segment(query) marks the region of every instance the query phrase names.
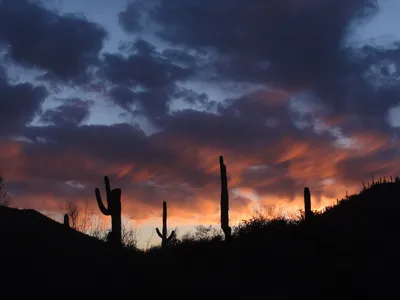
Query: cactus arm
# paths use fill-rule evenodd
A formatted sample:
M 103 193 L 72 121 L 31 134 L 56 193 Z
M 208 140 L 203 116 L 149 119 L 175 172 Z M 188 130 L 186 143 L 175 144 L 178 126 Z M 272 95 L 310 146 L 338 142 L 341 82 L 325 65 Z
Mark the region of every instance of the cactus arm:
M 175 231 L 172 231 L 170 235 L 167 239 L 168 244 L 172 239 L 173 239 L 175 235 Z
M 95 191 L 96 198 L 98 205 L 98 206 L 100 210 L 103 214 L 109 216 L 107 215 L 111 215 L 111 213 L 104 205 L 102 201 L 100 192 L 98 188 L 96 188 Z
M 111 192 L 111 190 L 109 178 L 108 176 L 105 176 L 104 179 L 105 186 L 107 198 L 108 198 Z
M 156 231 L 158 235 L 162 240 L 163 238 L 163 236 L 157 227 L 156 230 Z

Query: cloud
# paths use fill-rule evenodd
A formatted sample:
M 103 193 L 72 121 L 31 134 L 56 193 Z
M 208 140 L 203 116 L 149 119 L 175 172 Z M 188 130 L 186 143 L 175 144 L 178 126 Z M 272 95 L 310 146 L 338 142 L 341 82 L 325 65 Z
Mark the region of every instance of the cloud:
M 335 188 L 357 188 L 361 180 L 367 180 L 372 173 L 376 176 L 394 174 L 398 166 L 387 163 L 387 153 L 393 153 L 398 145 L 383 134 L 353 136 L 360 148 L 340 149 L 335 144 L 335 137 L 317 133 L 311 128 L 300 130 L 294 125 L 285 124 L 272 128 L 262 125 L 263 118 L 256 118 L 251 122 L 245 113 L 263 107 L 265 103 L 250 98 L 259 99 L 257 92 L 237 100 L 239 111 L 242 99 L 248 99 L 241 115 L 230 114 L 228 109 L 221 108 L 220 115 L 188 110 L 175 113 L 164 120 L 162 131 L 149 136 L 135 126 L 124 124 L 109 126 L 88 125 L 61 127 L 57 126 L 31 127 L 25 130 L 25 137 L 32 142 L 14 141 L 2 146 L 6 154 L 0 162 L 4 167 L 12 191 L 21 197 L 33 194 L 53 199 L 72 199 L 93 198 L 93 188 L 102 186 L 102 177 L 106 174 L 110 175 L 113 186 L 123 188 L 125 213 L 138 220 L 144 220 L 158 214 L 160 204 L 164 199 L 170 203 L 172 217 L 193 216 L 200 214 L 209 214 L 209 221 L 216 221 L 218 216 L 219 182 L 218 156 L 224 155 L 228 170 L 230 190 L 252 188 L 260 197 L 260 203 L 271 204 L 275 199 L 298 200 L 304 186 L 310 186 L 316 201 L 336 198 L 335 190 L 325 183 L 333 180 Z M 235 208 L 233 214 L 238 217 L 248 211 L 253 200 L 231 193 Z M 81 184 L 83 188 L 76 190 L 69 185 L 71 181 Z M 272 114 L 283 119 L 285 115 L 279 115 L 275 109 Z M 31 178 L 36 178 L 30 184 L 25 183 Z M 386 167 L 381 167 L 386 161 Z
M 365 46 L 356 52 L 345 68 L 332 69 L 327 79 L 317 81 L 315 85 L 315 93 L 319 96 L 319 101 L 326 105 L 325 116 L 336 117 L 345 116 L 344 122 L 341 126 L 344 131 L 348 132 L 364 130 L 373 130 L 390 131 L 390 124 L 387 123 L 386 116 L 390 108 L 396 106 L 399 102 L 400 91 L 399 86 L 400 48 L 400 44 L 396 44 L 393 48 L 374 48 L 369 46 Z
M 133 45 L 133 53 L 126 58 L 124 56 L 116 54 L 105 54 L 104 61 L 104 66 L 102 70 L 104 77 L 114 83 L 129 85 L 147 89 L 163 87 L 177 80 L 182 80 L 186 78 L 191 74 L 190 70 L 184 66 L 179 66 L 165 58 L 157 52 L 154 49 L 150 44 L 142 40 L 138 40 Z
M 244 3 L 238 0 L 230 1 L 190 1 L 150 1 L 153 5 L 147 4 L 147 15 L 158 27 L 157 36 L 172 44 L 181 46 L 188 51 L 207 52 L 209 59 L 209 78 L 222 81 L 260 83 L 290 91 L 306 92 L 325 108 L 319 112 L 324 119 L 341 118 L 344 132 L 350 132 L 354 127 L 390 130 L 385 118 L 388 109 L 398 104 L 399 92 L 398 86 L 400 55 L 400 44 L 395 44 L 392 48 L 367 45 L 362 48 L 352 46 L 348 43 L 354 28 L 370 20 L 380 10 L 376 0 L 333 0 L 319 1 L 309 0 L 300 2 L 295 0 L 269 1 L 258 0 Z M 124 20 L 136 18 L 127 18 L 132 9 L 129 5 L 124 13 Z M 132 5 L 138 6 L 138 1 Z
M 256 0 L 244 3 L 239 0 L 200 1 L 192 0 L 183 2 L 178 1 L 157 1 L 149 14 L 159 26 L 159 36 L 175 44 L 179 44 L 191 48 L 214 49 L 220 57 L 218 69 L 223 75 L 239 80 L 264 82 L 272 80 L 277 83 L 301 86 L 325 74 L 327 69 L 335 68 L 337 64 L 341 65 L 346 53 L 341 49 L 350 27 L 355 21 L 359 22 L 371 17 L 378 10 L 375 1 L 356 0 L 324 1 L 309 0 L 300 2 L 295 0 L 269 1 Z M 125 11 L 125 20 L 130 10 Z
M 93 101 L 86 101 L 79 99 L 67 99 L 63 104 L 53 109 L 46 110 L 40 117 L 40 120 L 46 124 L 49 124 L 59 126 L 75 126 L 80 124 L 89 117 L 90 112 L 89 110 L 91 105 Z
M 48 93 L 44 86 L 35 86 L 30 83 L 26 83 L 12 84 L 8 82 L 7 74 L 1 67 L 0 70 L 0 135 L 9 134 L 18 134 L 28 123 L 32 121 L 35 116 L 41 109 L 41 105 L 47 96 Z
M 250 210 L 251 199 L 243 199 L 232 194 L 234 189 L 251 187 L 259 194 L 261 204 L 271 204 L 281 199 L 288 203 L 301 197 L 303 186 L 310 186 L 315 200 L 324 203 L 338 196 L 337 191 L 357 190 L 362 181 L 368 180 L 372 174 L 376 177 L 393 174 L 398 170 L 399 163 L 391 164 L 388 160 L 387 153 L 395 150 L 399 145 L 381 137 L 381 144 L 371 149 L 378 137 L 370 137 L 361 149 L 337 149 L 331 144 L 317 138 L 305 140 L 294 138 L 265 140 L 264 144 L 245 147 L 234 147 L 234 138 L 229 146 L 203 142 L 200 135 L 174 137 L 171 131 L 160 133 L 151 137 L 146 137 L 135 129 L 124 125 L 112 128 L 107 126 L 83 126 L 66 129 L 51 127 L 33 129 L 28 138 L 41 137 L 44 142 L 9 142 L 9 146 L 1 145 L 7 155 L 2 155 L 1 164 L 8 180 L 8 189 L 26 206 L 40 207 L 45 202 L 34 202 L 25 200 L 32 195 L 41 195 L 50 202 L 72 199 L 81 200 L 88 197 L 92 209 L 96 209 L 93 194 L 94 187 L 103 187 L 102 177 L 106 174 L 110 175 L 113 186 L 123 188 L 124 213 L 137 220 L 143 220 L 157 216 L 163 199 L 169 202 L 171 217 L 193 218 L 200 215 L 215 223 L 218 218 L 219 180 L 218 156 L 223 153 L 227 165 L 232 202 L 232 214 L 238 217 Z M 75 189 L 68 185 L 72 181 L 80 183 L 85 188 Z M 334 186 L 324 185 L 323 180 L 334 179 Z M 237 145 L 248 141 L 237 141 Z M 265 168 L 255 167 L 264 164 Z M 292 204 L 299 205 L 299 201 Z
M 127 5 L 124 11 L 121 11 L 118 15 L 119 19 L 119 23 L 124 30 L 129 33 L 141 31 L 143 29 L 144 17 L 146 2 L 138 1 L 130 1 Z
M 108 96 L 113 102 L 129 112 L 139 112 L 155 120 L 168 112 L 168 102 L 174 97 L 178 96 L 183 91 L 177 85 L 178 82 L 183 82 L 189 79 L 193 74 L 192 63 L 194 59 L 190 60 L 178 52 L 176 54 L 166 50 L 162 52 L 157 51 L 154 46 L 143 40 L 139 39 L 128 47 L 128 57 L 121 54 L 105 54 L 102 67 L 99 72 L 99 76 L 105 79 L 113 85 L 108 91 Z
M 29 68 L 38 68 L 47 72 L 44 78 L 67 80 L 83 80 L 89 67 L 98 63 L 98 55 L 102 47 L 106 34 L 105 30 L 99 25 L 72 14 L 61 15 L 47 9 L 37 1 L 19 0 L 2 0 L 0 4 L 0 44 L 7 49 L 9 58 L 22 65 Z

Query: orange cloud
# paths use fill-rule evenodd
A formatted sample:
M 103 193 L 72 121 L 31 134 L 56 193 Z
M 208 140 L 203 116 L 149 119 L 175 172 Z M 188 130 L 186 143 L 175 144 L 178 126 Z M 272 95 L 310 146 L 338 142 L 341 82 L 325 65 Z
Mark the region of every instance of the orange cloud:
M 54 151 L 30 151 L 30 145 L 23 142 L 0 142 L 1 166 L 11 192 L 15 192 L 14 203 L 18 206 L 28 207 L 47 211 L 60 209 L 60 204 L 66 200 L 77 201 L 88 199 L 91 211 L 97 214 L 98 210 L 94 195 L 94 188 L 98 187 L 103 191 L 103 175 L 108 174 L 111 178 L 112 187 L 123 189 L 123 215 L 142 224 L 149 222 L 158 224 L 161 218 L 162 201 L 168 201 L 170 226 L 191 225 L 198 223 L 219 224 L 219 214 L 220 181 L 219 174 L 219 155 L 224 155 L 228 173 L 231 202 L 230 218 L 233 223 L 238 222 L 255 207 L 272 204 L 281 205 L 291 209 L 302 207 L 302 195 L 304 186 L 309 186 L 313 197 L 313 208 L 320 208 L 335 201 L 336 198 L 344 198 L 347 189 L 349 194 L 360 190 L 362 181 L 367 181 L 372 173 L 376 177 L 395 175 L 400 166 L 400 160 L 396 158 L 389 160 L 379 159 L 380 152 L 393 150 L 400 145 L 388 136 L 374 132 L 365 132 L 350 137 L 357 147 L 336 147 L 327 142 L 295 138 L 293 135 L 287 135 L 264 147 L 250 147 L 246 150 L 233 148 L 207 146 L 206 142 L 199 144 L 195 138 L 173 135 L 161 136 L 154 140 L 155 144 L 172 153 L 179 153 L 175 161 L 150 164 L 141 163 L 141 158 L 132 156 L 131 160 L 105 160 L 87 153 L 79 153 L 71 147 Z M 71 187 L 65 183 L 70 180 L 74 180 L 81 184 L 82 188 Z M 376 161 L 364 162 L 364 157 L 376 157 Z M 358 169 L 352 175 L 351 169 Z M 348 169 L 353 163 L 355 167 Z

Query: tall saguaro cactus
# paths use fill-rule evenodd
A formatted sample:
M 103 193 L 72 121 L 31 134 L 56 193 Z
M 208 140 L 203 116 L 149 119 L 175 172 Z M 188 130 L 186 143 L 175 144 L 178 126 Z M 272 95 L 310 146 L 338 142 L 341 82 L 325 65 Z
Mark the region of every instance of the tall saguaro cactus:
M 162 248 L 165 249 L 174 236 L 175 235 L 175 231 L 172 231 L 169 237 L 168 238 L 167 227 L 167 204 L 165 200 L 163 203 L 163 221 L 162 234 L 158 228 L 156 228 L 156 231 L 158 235 L 162 240 Z
M 107 207 L 104 206 L 99 189 L 97 187 L 95 190 L 96 199 L 100 210 L 103 214 L 107 216 L 111 216 L 112 229 L 109 238 L 109 242 L 120 247 L 121 243 L 121 189 L 115 189 L 111 190 L 108 176 L 105 176 L 104 179 L 106 194 Z
M 221 227 L 223 231 L 225 236 L 225 240 L 230 240 L 231 238 L 231 227 L 229 227 L 229 199 L 228 188 L 227 175 L 226 166 L 224 163 L 223 156 L 220 156 L 220 163 L 221 185 L 221 197 L 220 204 L 221 218 L 220 216 L 221 222 Z
M 305 187 L 304 190 L 304 199 L 305 215 L 305 219 L 306 221 L 311 219 L 313 214 L 312 215 L 311 204 L 311 196 L 310 191 L 308 187 Z
M 70 215 L 66 214 L 64 216 L 64 226 L 69 228 L 70 226 L 69 220 L 69 216 Z

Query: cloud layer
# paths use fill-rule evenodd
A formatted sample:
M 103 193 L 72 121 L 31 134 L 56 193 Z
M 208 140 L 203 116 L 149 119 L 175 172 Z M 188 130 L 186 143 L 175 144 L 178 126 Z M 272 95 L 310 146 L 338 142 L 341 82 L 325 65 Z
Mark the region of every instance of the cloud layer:
M 53 11 L 39 1 L 3 0 L 0 4 L 0 45 L 3 66 L 0 71 L 0 166 L 16 205 L 41 209 L 55 209 L 66 199 L 80 201 L 86 198 L 93 200 L 94 187 L 102 187 L 102 176 L 109 174 L 113 186 L 123 188 L 124 214 L 140 221 L 159 215 L 162 201 L 168 201 L 170 216 L 192 222 L 218 222 L 219 176 L 218 156 L 224 155 L 228 170 L 232 207 L 232 219 L 238 219 L 255 205 L 280 204 L 294 207 L 300 203 L 303 186 L 310 186 L 317 207 L 344 196 L 346 191 L 357 191 L 363 182 L 373 177 L 399 175 L 400 169 L 398 131 L 388 119 L 389 111 L 397 106 L 400 98 L 399 81 L 400 43 L 386 46 L 351 45 L 353 29 L 368 21 L 380 11 L 376 1 L 358 0 L 257 1 L 135 0 L 118 13 L 119 30 L 127 35 L 114 54 L 101 49 L 110 34 L 105 26 L 80 15 Z M 37 74 L 25 80 L 12 78 L 14 68 Z M 118 122 L 108 122 L 113 109 L 119 109 Z M 94 123 L 89 121 L 99 112 L 103 116 Z

